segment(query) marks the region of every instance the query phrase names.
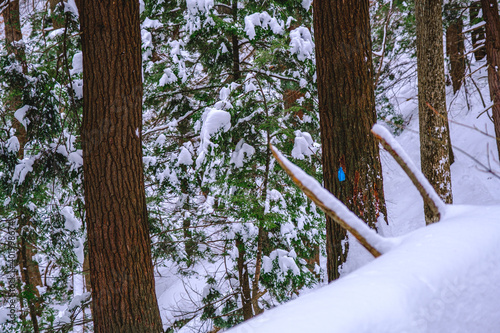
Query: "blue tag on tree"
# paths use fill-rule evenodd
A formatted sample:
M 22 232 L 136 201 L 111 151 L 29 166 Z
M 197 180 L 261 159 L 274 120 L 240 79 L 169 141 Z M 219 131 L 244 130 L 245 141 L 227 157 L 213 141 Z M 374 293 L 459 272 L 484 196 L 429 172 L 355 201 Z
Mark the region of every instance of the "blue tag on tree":
M 345 181 L 346 177 L 345 178 L 345 174 L 342 167 L 340 167 L 340 169 L 338 171 L 338 178 L 340 182 L 341 182 Z

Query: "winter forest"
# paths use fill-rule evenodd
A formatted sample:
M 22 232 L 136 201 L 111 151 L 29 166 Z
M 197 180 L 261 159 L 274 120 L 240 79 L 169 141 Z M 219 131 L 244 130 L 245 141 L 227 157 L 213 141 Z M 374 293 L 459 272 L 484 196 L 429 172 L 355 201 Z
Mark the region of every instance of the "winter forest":
M 0 332 L 112 332 L 236 332 L 498 332 L 500 325 L 500 140 L 500 46 L 500 20 L 497 0 L 256 0 L 0 0 Z

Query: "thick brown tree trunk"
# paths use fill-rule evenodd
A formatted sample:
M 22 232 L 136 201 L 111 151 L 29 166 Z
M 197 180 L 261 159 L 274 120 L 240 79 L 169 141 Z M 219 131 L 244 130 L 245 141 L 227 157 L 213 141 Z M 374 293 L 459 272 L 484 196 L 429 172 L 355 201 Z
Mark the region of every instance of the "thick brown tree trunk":
M 494 104 L 492 110 L 496 137 L 500 139 L 500 75 L 499 71 L 500 61 L 500 21 L 498 9 L 498 2 L 495 0 L 481 0 L 483 16 L 486 22 L 486 50 L 488 66 L 488 79 L 490 91 L 490 97 Z M 497 147 L 500 158 L 500 143 L 497 138 Z
M 380 214 L 387 220 L 378 143 L 369 131 L 376 121 L 369 14 L 369 0 L 352 0 L 338 1 L 316 0 L 313 2 L 316 49 L 317 75 L 324 177 L 325 187 L 374 229 Z M 347 233 L 332 220 L 327 218 L 327 256 L 328 280 L 331 281 L 339 277 L 338 269 L 346 259 L 347 247 L 342 245 Z M 345 175 L 345 182 L 338 178 L 338 173 L 341 168 Z
M 446 31 L 446 48 L 448 56 L 450 59 L 450 72 L 454 94 L 461 88 L 464 79 L 466 67 L 465 58 L 465 48 L 464 37 L 462 33 L 463 27 L 463 22 L 461 18 L 457 18 L 450 24 Z
M 440 196 L 447 203 L 452 203 L 452 197 L 450 167 L 449 134 L 446 107 L 443 42 L 442 19 L 442 0 L 417 0 L 415 6 L 417 29 L 417 63 L 418 85 L 419 111 L 421 164 L 422 171 Z M 424 206 L 425 216 L 427 224 L 435 222 L 440 218 L 433 214 L 429 207 Z M 434 113 L 435 109 L 439 114 Z
M 35 253 L 33 246 L 33 241 L 30 237 L 27 231 L 31 222 L 29 211 L 19 204 L 17 211 L 19 218 L 18 230 L 20 238 L 18 254 L 18 263 L 20 267 L 22 281 L 24 284 L 24 293 L 26 297 L 34 333 L 40 332 L 37 317 L 39 314 L 39 293 L 37 286 L 42 286 L 42 282 L 39 267 L 37 262 L 33 260 Z M 20 64 L 24 74 L 27 71 L 24 47 L 17 42 L 22 41 L 22 35 L 20 19 L 19 0 L 12 0 L 3 11 L 2 15 L 4 20 L 6 47 L 9 53 L 14 55 L 16 60 Z M 24 152 L 27 141 L 27 132 L 23 125 L 13 116 L 16 110 L 23 106 L 22 96 L 24 87 L 23 80 L 8 88 L 11 93 L 9 98 L 5 103 L 12 120 L 13 126 L 16 131 L 16 136 L 19 142 L 18 157 L 21 161 L 24 157 Z M 22 185 L 18 189 L 18 197 L 22 197 L 24 191 Z
M 91 2 L 80 2 L 79 7 L 82 32 L 84 95 L 82 138 L 84 165 L 84 183 L 93 307 L 94 327 L 96 333 L 121 332 L 139 333 L 144 332 L 162 332 L 162 325 L 155 293 L 144 184 L 141 139 L 142 123 L 142 99 L 143 95 L 139 1 L 123 0 L 104 0 Z
M 484 47 L 478 47 L 484 43 L 485 37 L 485 27 L 480 27 L 471 31 L 471 36 L 474 52 L 475 60 L 479 60 L 483 59 L 486 55 L 486 51 Z M 476 1 L 470 4 L 470 23 L 477 24 L 476 20 L 479 14 L 481 7 L 481 1 Z

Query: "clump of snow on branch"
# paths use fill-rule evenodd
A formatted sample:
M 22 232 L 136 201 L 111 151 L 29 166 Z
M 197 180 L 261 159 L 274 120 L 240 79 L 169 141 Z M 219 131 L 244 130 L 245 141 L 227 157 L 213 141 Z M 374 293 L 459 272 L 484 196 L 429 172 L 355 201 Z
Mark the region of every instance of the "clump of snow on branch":
M 254 39 L 256 35 L 255 28 L 257 26 L 261 27 L 264 29 L 270 29 L 276 34 L 284 34 L 284 22 L 275 18 L 270 16 L 266 11 L 261 13 L 255 13 L 245 17 L 245 26 L 244 30 L 248 36 L 250 40 Z
M 210 137 L 217 132 L 222 129 L 223 132 L 227 132 L 231 126 L 231 116 L 227 111 L 220 110 L 213 108 L 207 108 L 204 114 L 202 119 L 203 123 L 200 133 L 200 146 L 198 149 L 198 157 L 196 160 L 196 167 L 199 168 L 203 162 L 206 155 L 209 147 L 211 144 Z
M 290 32 L 290 40 L 291 38 L 290 46 L 290 50 L 292 54 L 296 54 L 298 59 L 301 61 L 308 59 L 312 59 L 314 55 L 314 44 L 311 33 L 308 28 L 302 26 L 295 29 Z
M 81 226 L 81 224 L 79 220 L 75 217 L 72 207 L 68 206 L 66 206 L 61 210 L 61 214 L 64 216 L 65 220 L 65 227 L 67 230 L 74 231 L 78 230 Z
M 29 124 L 29 120 L 25 119 L 26 113 L 30 108 L 30 106 L 26 105 L 15 111 L 14 116 L 19 122 L 20 123 L 27 129 L 27 125 Z
M 159 82 L 159 86 L 164 86 L 167 84 L 169 84 L 177 81 L 177 77 L 174 73 L 170 68 L 168 68 L 164 70 L 164 73 Z
M 236 146 L 235 150 L 232 154 L 230 161 L 230 163 L 236 165 L 234 166 L 238 168 L 243 167 L 244 157 L 249 158 L 255 153 L 255 149 L 244 141 L 244 139 L 241 139 Z
M 314 146 L 314 142 L 310 134 L 306 132 L 302 132 L 298 130 L 294 132 L 295 136 L 294 147 L 291 153 L 291 157 L 298 159 L 304 159 L 307 155 L 307 157 L 312 155 L 317 152 L 318 148 Z

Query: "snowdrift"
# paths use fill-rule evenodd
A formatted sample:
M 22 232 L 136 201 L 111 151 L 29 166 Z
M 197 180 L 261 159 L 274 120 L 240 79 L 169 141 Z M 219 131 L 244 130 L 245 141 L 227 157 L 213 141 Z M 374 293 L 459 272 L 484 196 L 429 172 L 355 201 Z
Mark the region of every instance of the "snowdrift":
M 398 245 L 373 261 L 341 279 L 281 306 L 267 311 L 261 315 L 230 330 L 231 333 L 248 332 L 270 333 L 283 332 L 399 332 L 499 332 L 500 323 L 500 207 L 448 206 L 441 222 L 417 230 L 401 238 Z

